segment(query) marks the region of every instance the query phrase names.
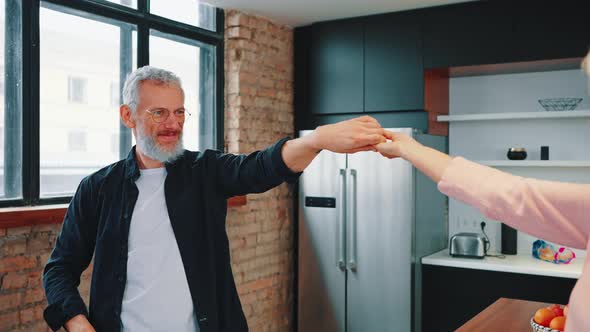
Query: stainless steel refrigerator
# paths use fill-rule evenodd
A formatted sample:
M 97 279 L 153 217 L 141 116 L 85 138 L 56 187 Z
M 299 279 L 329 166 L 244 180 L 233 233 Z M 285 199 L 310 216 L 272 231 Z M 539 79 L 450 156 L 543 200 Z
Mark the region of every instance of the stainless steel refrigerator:
M 298 332 L 359 331 L 420 331 L 420 258 L 444 248 L 447 240 L 446 199 L 437 189 L 435 184 L 405 161 L 398 159 L 387 159 L 374 152 L 363 152 L 349 155 L 322 151 L 306 169 L 299 182 L 298 265 Z M 445 151 L 446 141 L 444 137 L 424 135 L 407 127 L 390 130 L 406 133 L 426 145 Z M 312 131 L 301 131 L 300 136 L 307 135 Z

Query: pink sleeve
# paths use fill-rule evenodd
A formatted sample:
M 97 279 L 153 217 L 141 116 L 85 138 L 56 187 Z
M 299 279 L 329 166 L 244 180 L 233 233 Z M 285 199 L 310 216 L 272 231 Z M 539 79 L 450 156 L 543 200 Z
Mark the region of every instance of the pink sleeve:
M 479 209 L 486 217 L 503 222 L 511 226 L 534 236 L 575 248 L 585 249 L 590 231 L 590 185 L 545 181 L 528 178 L 519 177 L 457 157 L 452 160 L 438 185 L 440 191 L 449 196 Z

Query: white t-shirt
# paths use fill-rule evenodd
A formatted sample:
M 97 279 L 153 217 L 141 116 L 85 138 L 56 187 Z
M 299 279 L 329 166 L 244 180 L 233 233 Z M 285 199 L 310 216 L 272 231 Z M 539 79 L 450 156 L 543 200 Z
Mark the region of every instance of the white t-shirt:
M 139 194 L 131 220 L 128 242 L 127 279 L 123 298 L 121 314 L 122 330 L 126 332 L 145 331 L 179 331 L 194 332 L 199 330 L 184 268 L 177 243 L 171 225 L 164 196 L 164 184 L 167 172 L 165 168 L 139 170 L 141 175 L 136 182 Z

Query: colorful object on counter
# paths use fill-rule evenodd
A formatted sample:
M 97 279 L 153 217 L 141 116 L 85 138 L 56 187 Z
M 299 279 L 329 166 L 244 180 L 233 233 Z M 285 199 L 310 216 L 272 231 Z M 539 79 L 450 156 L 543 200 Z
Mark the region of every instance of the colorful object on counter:
M 537 240 L 533 243 L 532 250 L 532 256 L 538 259 L 557 264 L 569 264 L 576 256 L 574 252 L 570 248 L 560 247 L 556 250 L 554 246 L 542 240 Z

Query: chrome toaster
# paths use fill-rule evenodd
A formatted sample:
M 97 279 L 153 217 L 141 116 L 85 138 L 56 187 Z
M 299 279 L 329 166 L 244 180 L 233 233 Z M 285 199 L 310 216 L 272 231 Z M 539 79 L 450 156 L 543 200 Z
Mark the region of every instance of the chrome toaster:
M 459 233 L 451 236 L 449 247 L 450 255 L 454 257 L 484 258 L 486 253 L 486 244 L 487 240 L 481 235 L 476 233 Z

